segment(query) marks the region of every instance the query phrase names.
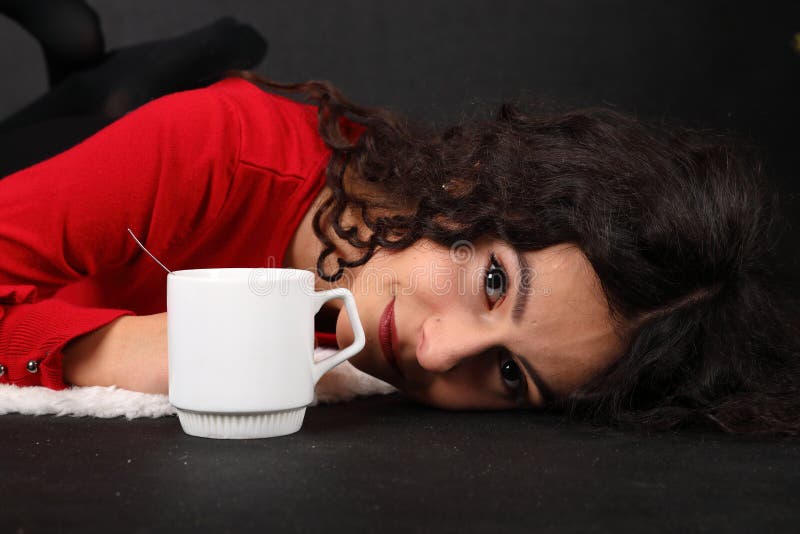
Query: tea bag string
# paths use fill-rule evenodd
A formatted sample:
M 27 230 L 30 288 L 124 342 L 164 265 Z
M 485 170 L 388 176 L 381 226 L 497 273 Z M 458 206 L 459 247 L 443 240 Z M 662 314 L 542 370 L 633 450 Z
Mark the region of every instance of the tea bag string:
M 169 273 L 173 272 L 170 270 L 151 253 L 145 247 L 134 234 L 129 227 L 127 230 L 139 246 L 155 261 L 164 269 Z

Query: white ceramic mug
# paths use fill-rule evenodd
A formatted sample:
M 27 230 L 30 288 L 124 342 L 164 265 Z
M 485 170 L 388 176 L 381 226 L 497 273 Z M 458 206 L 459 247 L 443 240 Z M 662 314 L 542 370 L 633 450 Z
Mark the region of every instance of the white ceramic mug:
M 365 338 L 352 294 L 346 288 L 315 292 L 313 274 L 307 270 L 266 268 L 219 268 L 172 271 L 167 277 L 167 309 L 169 388 L 169 401 L 176 408 L 183 430 L 190 435 L 217 438 L 256 438 L 286 435 L 300 430 L 306 407 L 313 401 L 314 386 L 326 372 L 363 349 Z M 319 362 L 314 361 L 314 317 L 325 302 L 335 298 L 342 298 L 356 338 L 351 345 Z

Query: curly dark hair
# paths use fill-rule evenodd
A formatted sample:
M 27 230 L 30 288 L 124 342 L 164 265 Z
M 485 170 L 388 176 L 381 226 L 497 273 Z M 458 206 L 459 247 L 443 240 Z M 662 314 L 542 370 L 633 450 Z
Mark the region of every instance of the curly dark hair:
M 578 245 L 597 273 L 615 324 L 629 342 L 623 356 L 569 396 L 557 399 L 545 409 L 599 423 L 661 431 L 699 424 L 739 435 L 800 435 L 800 332 L 795 279 L 779 276 L 778 232 L 783 224 L 777 190 L 767 182 L 755 145 L 730 134 L 663 123 L 656 128 L 626 113 L 599 107 L 525 114 L 517 103 L 504 101 L 493 118 L 470 118 L 441 131 L 383 109 L 355 105 L 328 81 L 281 84 L 248 71 L 229 72 L 267 88 L 300 93 L 318 104 L 319 133 L 332 152 L 326 179 L 333 193 L 314 215 L 313 230 L 326 247 L 316 263 L 319 276 L 335 282 L 347 268 L 365 264 L 377 248 L 403 249 L 424 236 L 448 248 L 457 241 L 489 237 L 501 239 L 523 253 L 566 242 Z M 323 217 L 341 239 L 366 252 L 354 262 L 338 258 L 339 269 L 330 276 L 323 272 L 324 259 L 336 249 L 321 229 Z M 370 238 L 362 239 L 356 227 L 342 228 L 339 219 L 346 209 L 359 209 Z M 342 115 L 367 128 L 354 144 L 342 130 Z M 352 185 L 345 180 L 345 168 L 352 169 Z

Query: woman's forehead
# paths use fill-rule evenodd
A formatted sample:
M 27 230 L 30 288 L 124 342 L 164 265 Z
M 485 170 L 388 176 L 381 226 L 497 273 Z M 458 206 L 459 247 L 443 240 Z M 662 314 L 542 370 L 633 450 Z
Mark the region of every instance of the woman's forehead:
M 566 243 L 562 243 L 544 249 L 522 253 L 533 275 L 530 279 L 534 288 L 539 287 L 545 294 L 557 291 L 564 295 L 569 295 L 589 301 L 601 302 L 605 301 L 597 276 L 589 261 L 577 245 Z
M 566 391 L 578 386 L 617 357 L 621 348 L 598 278 L 587 258 L 578 247 L 570 244 L 561 244 L 545 249 L 523 253 L 530 267 L 534 272 L 530 284 L 528 305 L 517 335 L 518 343 L 527 345 L 518 352 L 531 361 L 556 389 Z

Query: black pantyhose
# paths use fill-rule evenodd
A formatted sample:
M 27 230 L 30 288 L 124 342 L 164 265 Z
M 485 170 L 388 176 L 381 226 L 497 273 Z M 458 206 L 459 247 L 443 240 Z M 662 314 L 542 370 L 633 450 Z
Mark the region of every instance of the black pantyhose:
M 39 40 L 43 49 L 51 82 L 57 82 L 49 91 L 21 109 L 0 121 L 0 177 L 50 157 L 74 145 L 135 108 L 166 94 L 205 86 L 220 79 L 228 69 L 249 69 L 259 64 L 267 52 L 267 41 L 253 28 L 228 17 L 176 37 L 129 46 L 102 53 L 104 39 L 95 12 L 81 0 L 47 0 L 35 3 L 24 0 L 0 0 L 0 12 L 14 19 Z M 69 12 L 75 15 L 56 32 L 51 32 L 53 18 Z
M 54 87 L 74 71 L 86 69 L 98 63 L 104 57 L 105 45 L 98 15 L 84 0 L 0 0 L 0 12 L 18 23 L 38 41 L 44 54 L 50 88 Z

